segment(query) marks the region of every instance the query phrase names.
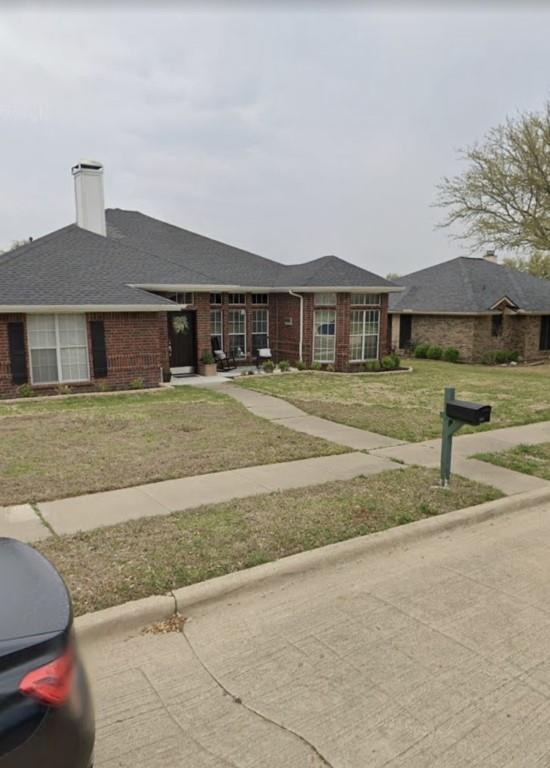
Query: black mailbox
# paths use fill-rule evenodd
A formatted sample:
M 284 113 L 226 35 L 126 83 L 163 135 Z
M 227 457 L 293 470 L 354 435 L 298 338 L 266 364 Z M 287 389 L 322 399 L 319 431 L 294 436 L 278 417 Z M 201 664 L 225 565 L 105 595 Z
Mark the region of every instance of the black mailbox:
M 491 406 L 460 400 L 451 400 L 446 403 L 446 415 L 451 418 L 468 424 L 475 425 L 490 422 L 491 414 Z

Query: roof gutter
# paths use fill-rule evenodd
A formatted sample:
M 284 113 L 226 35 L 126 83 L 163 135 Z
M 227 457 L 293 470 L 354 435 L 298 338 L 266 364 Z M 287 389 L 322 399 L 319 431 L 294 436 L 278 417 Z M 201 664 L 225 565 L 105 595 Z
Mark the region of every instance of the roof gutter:
M 24 305 L 0 305 L 0 314 L 13 313 L 23 313 L 27 314 L 40 313 L 53 313 L 57 314 L 70 313 L 81 313 L 108 312 L 112 313 L 121 312 L 171 312 L 180 311 L 181 307 L 174 303 L 168 304 L 148 305 L 125 305 L 121 304 L 117 305 L 84 304 L 74 305 L 65 304 L 59 305 Z
M 303 295 L 294 292 L 293 290 L 289 289 L 288 294 L 300 300 L 300 322 L 299 345 L 299 360 L 302 361 L 303 359 L 303 337 L 304 303 L 304 299 Z

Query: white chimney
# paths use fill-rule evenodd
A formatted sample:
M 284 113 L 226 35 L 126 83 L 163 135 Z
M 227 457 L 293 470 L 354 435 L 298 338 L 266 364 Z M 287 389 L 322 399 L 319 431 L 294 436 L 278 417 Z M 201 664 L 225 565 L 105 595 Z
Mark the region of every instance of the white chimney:
M 80 227 L 106 237 L 106 224 L 103 185 L 103 165 L 97 161 L 82 159 L 79 163 L 72 167 L 72 173 L 74 177 L 75 185 L 76 217 L 76 223 Z
M 498 258 L 496 254 L 494 249 L 488 249 L 485 254 L 483 258 L 487 261 L 488 261 L 492 263 L 498 263 Z

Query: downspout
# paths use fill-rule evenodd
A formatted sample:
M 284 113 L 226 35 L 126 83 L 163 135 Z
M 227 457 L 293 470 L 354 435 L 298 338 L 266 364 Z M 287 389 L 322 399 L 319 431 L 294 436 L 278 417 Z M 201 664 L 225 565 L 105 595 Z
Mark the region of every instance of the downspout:
M 300 301 L 300 323 L 299 346 L 299 360 L 302 361 L 303 359 L 303 324 L 304 316 L 303 311 L 304 303 L 304 299 L 303 295 L 296 293 L 292 290 L 289 289 L 289 295 L 298 298 Z

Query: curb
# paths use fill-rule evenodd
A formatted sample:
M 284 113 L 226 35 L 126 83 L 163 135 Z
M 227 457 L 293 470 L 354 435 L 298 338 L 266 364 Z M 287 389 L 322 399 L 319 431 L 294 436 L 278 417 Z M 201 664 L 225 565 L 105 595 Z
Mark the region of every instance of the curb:
M 153 596 L 78 617 L 75 621 L 75 627 L 79 640 L 86 642 L 105 638 L 122 631 L 132 632 L 154 622 L 163 620 L 173 614 L 175 609 L 179 613 L 257 588 L 274 588 L 277 584 L 293 577 L 300 576 L 371 553 L 389 551 L 398 547 L 412 544 L 422 539 L 448 532 L 460 527 L 468 527 L 513 512 L 528 510 L 550 500 L 550 487 L 533 490 L 426 519 L 286 557 L 279 560 L 232 573 L 178 589 L 168 596 Z

